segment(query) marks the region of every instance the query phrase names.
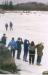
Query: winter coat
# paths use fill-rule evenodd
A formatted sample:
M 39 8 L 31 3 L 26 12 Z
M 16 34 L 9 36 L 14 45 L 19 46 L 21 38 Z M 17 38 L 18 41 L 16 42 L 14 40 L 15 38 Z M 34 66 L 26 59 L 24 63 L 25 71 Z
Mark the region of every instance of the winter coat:
M 21 50 L 22 47 L 20 46 L 24 43 L 21 41 L 16 41 L 17 49 L 17 50 Z
M 11 40 L 8 45 L 8 47 L 11 47 L 11 49 L 16 49 L 16 41 L 12 40 Z
M 30 44 L 28 50 L 29 48 L 29 55 L 34 55 L 35 53 L 35 46 L 32 46 Z
M 43 54 L 43 50 L 44 46 L 42 44 L 38 44 L 37 46 L 36 44 L 37 51 L 37 55 L 42 56 Z
M 5 46 L 6 42 L 6 37 L 4 35 L 1 40 L 1 41 Z
M 28 51 L 29 43 L 26 39 L 24 42 L 24 51 L 27 52 Z

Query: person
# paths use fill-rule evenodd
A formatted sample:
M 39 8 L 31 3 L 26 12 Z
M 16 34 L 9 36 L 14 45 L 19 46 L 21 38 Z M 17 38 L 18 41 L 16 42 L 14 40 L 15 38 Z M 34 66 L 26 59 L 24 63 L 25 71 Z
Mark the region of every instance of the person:
M 31 45 L 30 43 L 28 50 L 29 48 L 29 64 L 34 64 L 35 54 L 35 45 L 33 40 L 31 43 Z
M 11 21 L 10 24 L 10 31 L 13 30 L 13 25 Z
M 24 42 L 24 51 L 23 60 L 27 62 L 27 57 L 28 53 L 29 41 L 30 40 L 25 39 Z
M 37 65 L 40 65 L 42 56 L 43 55 L 43 51 L 44 47 L 42 43 L 36 45 L 37 51 Z
M 9 41 L 8 47 L 12 48 L 11 49 L 11 54 L 13 54 L 13 59 L 15 57 L 15 53 L 16 47 L 16 40 L 15 42 L 14 38 L 13 36 L 10 42 Z
M 5 26 L 7 32 L 8 29 L 8 24 L 6 22 Z
M 3 34 L 2 38 L 1 39 L 2 45 L 3 43 L 5 47 L 6 44 L 6 37 L 7 39 L 6 34 Z
M 16 42 L 17 46 L 17 59 L 20 59 L 21 52 L 22 46 L 21 46 L 23 43 L 22 38 L 19 37 Z

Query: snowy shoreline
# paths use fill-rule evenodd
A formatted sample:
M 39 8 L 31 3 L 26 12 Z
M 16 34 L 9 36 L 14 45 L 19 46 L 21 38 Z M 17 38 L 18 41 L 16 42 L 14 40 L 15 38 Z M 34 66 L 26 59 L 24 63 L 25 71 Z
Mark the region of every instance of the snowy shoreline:
M 45 13 L 43 14 L 48 13 L 48 11 L 20 11 L 16 10 L 14 11 L 5 11 L 5 13 Z
M 18 10 L 10 10 L 12 11 L 8 10 L 4 10 L 0 9 L 0 13 L 2 14 L 9 13 L 34 13 L 34 14 L 38 13 L 42 14 L 40 13 L 47 14 L 48 14 L 48 11 L 30 11 L 26 10 L 28 11 Z

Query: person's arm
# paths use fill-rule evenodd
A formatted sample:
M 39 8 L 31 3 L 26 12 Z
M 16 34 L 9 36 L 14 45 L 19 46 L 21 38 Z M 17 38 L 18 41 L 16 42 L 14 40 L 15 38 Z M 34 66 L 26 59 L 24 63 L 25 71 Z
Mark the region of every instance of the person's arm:
M 12 46 L 11 45 L 11 42 L 9 42 L 8 47 Z
M 22 38 L 21 40 L 21 44 L 23 44 Z
M 40 45 L 38 44 L 34 46 L 36 47 L 34 48 L 36 48 Z

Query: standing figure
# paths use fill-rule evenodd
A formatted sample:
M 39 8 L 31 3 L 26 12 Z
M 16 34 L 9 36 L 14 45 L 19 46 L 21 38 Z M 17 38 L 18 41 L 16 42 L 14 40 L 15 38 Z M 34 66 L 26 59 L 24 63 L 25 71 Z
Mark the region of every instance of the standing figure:
M 33 41 L 32 40 L 31 45 L 30 43 L 28 50 L 29 48 L 29 64 L 32 64 L 30 63 L 34 64 L 35 54 L 35 45 Z
M 21 52 L 22 46 L 21 46 L 23 43 L 22 39 L 19 37 L 16 42 L 17 46 L 17 59 L 20 59 Z
M 23 60 L 27 62 L 27 57 L 28 53 L 29 41 L 30 40 L 25 39 L 24 42 L 24 51 Z
M 10 31 L 13 30 L 13 25 L 11 21 L 10 24 Z
M 13 39 L 9 42 L 8 47 L 12 48 L 11 49 L 11 54 L 13 54 L 13 59 L 15 57 L 15 53 L 16 47 L 16 40 L 15 42 L 14 37 L 11 38 Z
M 40 65 L 42 56 L 43 55 L 43 51 L 44 47 L 42 43 L 41 43 L 37 45 L 36 44 L 37 52 L 37 65 Z
M 1 37 L 1 41 L 5 46 L 6 44 L 6 34 L 3 34 L 2 39 Z
M 6 22 L 5 26 L 7 32 L 8 29 L 8 24 Z

